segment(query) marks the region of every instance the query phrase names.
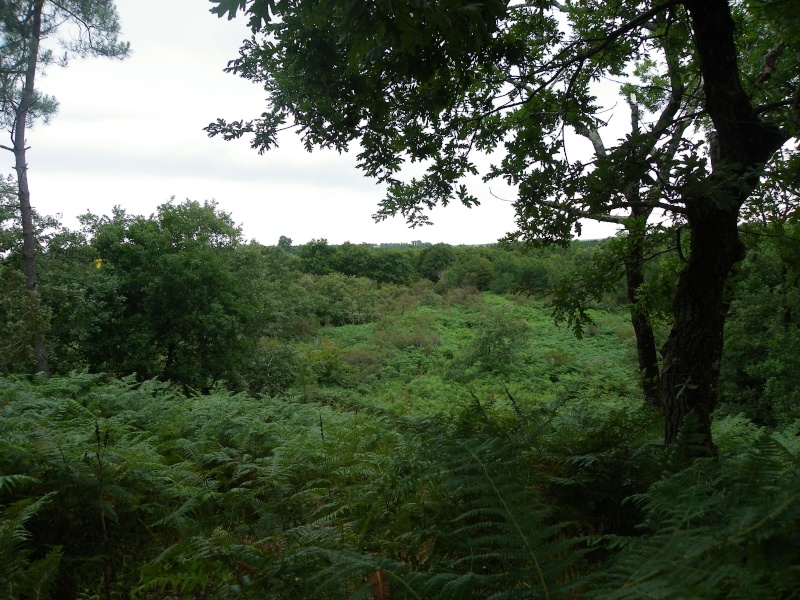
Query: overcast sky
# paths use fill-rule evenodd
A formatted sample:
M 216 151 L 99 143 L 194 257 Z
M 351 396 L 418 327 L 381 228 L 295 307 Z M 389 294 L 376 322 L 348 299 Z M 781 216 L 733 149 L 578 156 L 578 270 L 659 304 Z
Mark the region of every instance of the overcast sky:
M 124 39 L 131 42 L 132 56 L 123 62 L 100 59 L 75 60 L 65 69 L 53 68 L 38 82 L 41 90 L 56 97 L 61 107 L 49 125 L 37 125 L 28 135 L 28 165 L 33 206 L 42 214 L 62 214 L 65 225 L 76 226 L 75 216 L 83 213 L 108 214 L 116 204 L 133 214 L 148 215 L 168 199 L 214 200 L 243 227 L 245 237 L 271 246 L 284 234 L 297 244 L 321 237 L 335 243 L 430 241 L 457 244 L 492 243 L 514 228 L 513 211 L 509 203 L 493 197 L 491 192 L 510 199 L 514 193 L 497 182 L 485 184 L 477 180 L 471 190 L 483 204 L 470 210 L 454 205 L 432 212 L 433 226 L 409 230 L 401 218 L 377 224 L 371 218 L 384 191 L 355 168 L 355 158 L 328 151 L 305 152 L 294 134 L 286 131 L 279 148 L 261 156 L 244 140 L 232 142 L 208 138 L 202 127 L 219 117 L 230 119 L 250 118 L 261 113 L 265 105 L 263 91 L 247 81 L 222 72 L 228 60 L 236 58 L 240 42 L 249 35 L 243 20 L 223 21 L 208 12 L 211 4 L 205 0 L 117 0 Z M 4 154 L 1 172 L 12 173 L 13 157 L 10 152 Z M 588 238 L 609 235 L 609 229 L 588 229 Z

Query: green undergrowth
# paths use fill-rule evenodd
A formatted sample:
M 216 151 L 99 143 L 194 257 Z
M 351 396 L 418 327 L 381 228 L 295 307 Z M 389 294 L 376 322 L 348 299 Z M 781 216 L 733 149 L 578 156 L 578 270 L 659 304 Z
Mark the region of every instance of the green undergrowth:
M 622 397 L 589 403 L 579 396 L 527 397 L 524 391 L 487 398 L 477 388 L 448 410 L 425 416 L 405 415 L 361 402 L 297 396 L 251 397 L 220 391 L 189 397 L 160 382 L 78 375 L 47 380 L 0 378 L 0 596 L 11 598 L 372 598 L 378 581 L 389 587 L 392 598 L 665 598 L 790 597 L 798 592 L 800 468 L 797 428 L 770 435 L 740 416 L 716 423 L 722 457 L 680 470 L 661 446 L 659 419 L 641 404 Z
M 573 399 L 594 403 L 623 398 L 638 402 L 640 392 L 634 368 L 635 348 L 629 318 L 624 312 L 594 311 L 595 323 L 581 340 L 576 339 L 569 327 L 555 327 L 549 310 L 542 301 L 517 296 L 507 297 L 487 293 L 473 295 L 465 302 L 448 306 L 418 306 L 396 314 L 390 313 L 377 322 L 322 329 L 318 343 L 336 348 L 339 376 L 316 384 L 315 391 L 319 394 L 369 403 L 399 414 L 421 416 L 451 412 L 456 405 L 470 402 L 475 395 L 486 401 L 496 401 L 510 394 L 527 404 Z M 516 325 L 527 329 L 517 338 L 506 342 L 513 347 L 503 354 L 498 348 L 510 332 L 502 328 L 506 320 L 512 333 Z
M 772 433 L 739 414 L 718 419 L 713 426 L 721 457 L 684 466 L 690 438 L 664 451 L 660 416 L 642 403 L 636 376 L 632 332 L 625 313 L 596 309 L 582 339 L 554 326 L 547 308 L 539 300 L 453 289 L 440 296 L 429 292 L 385 297 L 372 322 L 321 328 L 317 336 L 275 345 L 277 357 L 287 357 L 282 388 L 259 394 L 232 393 L 219 386 L 196 396 L 161 381 L 79 374 L 52 378 L 0 377 L 0 598 L 128 599 L 133 600 L 230 598 L 275 599 L 415 598 L 419 599 L 506 598 L 784 598 L 799 594 L 800 423 Z

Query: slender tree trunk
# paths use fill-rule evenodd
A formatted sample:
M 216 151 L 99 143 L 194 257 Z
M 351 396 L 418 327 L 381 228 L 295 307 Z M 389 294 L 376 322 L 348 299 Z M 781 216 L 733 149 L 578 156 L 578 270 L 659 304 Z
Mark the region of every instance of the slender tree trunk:
M 37 0 L 31 7 L 31 21 L 32 25 L 30 34 L 28 60 L 26 67 L 25 82 L 12 133 L 13 149 L 18 185 L 18 195 L 22 223 L 23 243 L 23 262 L 30 309 L 34 311 L 41 311 L 37 288 L 38 283 L 36 265 L 36 237 L 33 222 L 27 173 L 26 150 L 26 130 L 29 111 L 35 98 L 35 78 L 37 69 L 44 0 Z M 35 335 L 34 346 L 37 372 L 50 374 L 43 330 Z
M 655 338 L 648 312 L 639 305 L 638 293 L 645 281 L 643 270 L 644 262 L 643 238 L 634 231 L 629 234 L 635 236 L 631 250 L 625 264 L 628 301 L 630 305 L 631 321 L 635 332 L 639 370 L 642 378 L 642 386 L 645 403 L 662 411 L 663 404 L 660 383 L 658 359 Z
M 674 322 L 663 351 L 662 389 L 664 397 L 665 443 L 673 444 L 688 415 L 693 414 L 696 439 L 709 455 L 716 455 L 716 450 L 711 437 L 711 415 L 716 405 L 724 321 L 727 308 L 724 295 L 728 277 L 733 265 L 744 257 L 744 247 L 739 239 L 737 226 L 740 208 L 758 184 L 763 166 L 788 138 L 786 134 L 759 119 L 741 85 L 733 34 L 734 26 L 727 0 L 686 0 L 703 79 L 706 110 L 712 121 L 719 143 L 719 154 L 712 166 L 712 173 L 686 187 L 684 197 L 691 234 L 689 262 L 680 276 L 673 301 Z

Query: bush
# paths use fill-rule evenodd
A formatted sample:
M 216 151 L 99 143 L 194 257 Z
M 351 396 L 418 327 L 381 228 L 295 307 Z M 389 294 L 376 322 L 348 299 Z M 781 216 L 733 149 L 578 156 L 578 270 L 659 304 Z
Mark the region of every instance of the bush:
M 477 324 L 474 336 L 461 356 L 457 359 L 456 363 L 470 369 L 491 373 L 507 374 L 513 371 L 518 360 L 525 352 L 530 338 L 531 330 L 525 319 L 506 308 L 488 310 L 482 314 Z
M 370 279 L 349 277 L 339 274 L 331 274 L 316 278 L 305 278 L 303 282 L 308 292 L 312 295 L 311 300 L 314 312 L 322 324 L 326 326 L 337 326 L 367 323 L 375 320 L 378 316 L 376 305 L 378 294 L 375 284 Z
M 440 344 L 442 340 L 436 331 L 436 322 L 429 314 L 417 312 L 404 315 L 400 317 L 387 316 L 376 323 L 373 334 L 374 343 L 380 346 L 390 346 L 401 349 L 411 347 L 427 350 Z

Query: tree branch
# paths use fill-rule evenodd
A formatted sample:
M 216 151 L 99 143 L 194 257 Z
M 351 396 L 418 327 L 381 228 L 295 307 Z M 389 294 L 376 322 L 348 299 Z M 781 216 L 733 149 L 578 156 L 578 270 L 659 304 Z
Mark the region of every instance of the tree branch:
M 557 210 L 578 218 L 587 219 L 598 221 L 611 223 L 620 225 L 624 223 L 627 217 L 620 216 L 616 215 L 591 213 L 570 205 L 562 204 L 558 202 L 540 199 L 533 203 Z
M 764 65 L 753 83 L 755 89 L 770 79 L 775 70 L 777 61 L 780 57 L 786 45 L 782 40 L 780 43 L 769 51 L 765 57 Z
M 589 42 L 603 40 L 600 44 L 584 52 L 577 55 L 570 63 L 581 62 L 592 57 L 606 49 L 619 38 L 630 32 L 650 20 L 658 14 L 671 7 L 681 4 L 682 0 L 667 0 L 669 1 L 657 5 L 626 23 L 617 29 L 608 33 L 602 38 L 596 38 L 585 41 Z
M 607 153 L 604 143 L 597 129 L 593 124 L 591 127 L 581 124 L 577 124 L 572 126 L 578 134 L 589 139 L 593 146 L 596 154 L 599 157 L 606 157 Z

